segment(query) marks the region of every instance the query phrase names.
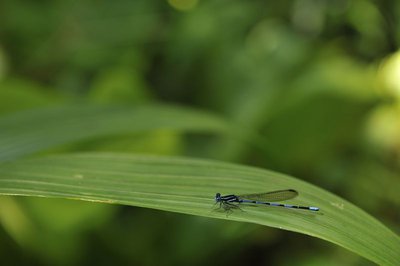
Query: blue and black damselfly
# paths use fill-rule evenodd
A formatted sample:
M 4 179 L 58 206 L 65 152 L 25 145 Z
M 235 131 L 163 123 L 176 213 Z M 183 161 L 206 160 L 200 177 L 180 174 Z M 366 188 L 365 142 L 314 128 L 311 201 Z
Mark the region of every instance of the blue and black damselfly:
M 303 206 L 293 205 L 287 204 L 275 203 L 273 202 L 279 201 L 283 201 L 288 200 L 294 198 L 298 195 L 298 191 L 291 189 L 281 190 L 268 192 L 264 193 L 260 193 L 241 195 L 227 195 L 222 197 L 220 193 L 216 193 L 215 199 L 216 203 L 219 203 L 219 207 L 224 209 L 226 211 L 230 211 L 233 209 L 240 209 L 239 205 L 244 203 L 247 204 L 256 204 L 287 208 L 298 209 L 302 209 L 312 211 L 319 211 L 319 207 Z

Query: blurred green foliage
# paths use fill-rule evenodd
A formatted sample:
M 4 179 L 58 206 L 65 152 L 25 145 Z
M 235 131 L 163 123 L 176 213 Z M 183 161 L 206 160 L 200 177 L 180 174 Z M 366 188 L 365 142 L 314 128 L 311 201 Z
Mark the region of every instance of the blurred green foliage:
M 226 138 L 162 131 L 92 140 L 51 151 L 60 152 L 67 150 L 105 150 L 206 157 L 260 166 L 296 176 L 325 188 L 350 200 L 376 217 L 395 231 L 399 233 L 399 212 L 400 123 L 400 2 L 363 0 L 322 1 L 308 0 L 284 1 L 212 1 L 208 0 L 128 1 L 41 1 L 3 0 L 0 4 L 0 114 L 78 101 L 127 105 L 137 105 L 158 102 L 186 105 L 219 113 L 235 124 L 238 132 Z M 56 265 L 87 264 L 188 265 L 267 265 L 319 265 L 334 261 L 334 265 L 364 265 L 368 262 L 351 253 L 316 239 L 252 225 L 233 223 L 132 208 L 49 199 L 8 198 L 2 197 L 0 201 L 0 254 L 5 264 Z

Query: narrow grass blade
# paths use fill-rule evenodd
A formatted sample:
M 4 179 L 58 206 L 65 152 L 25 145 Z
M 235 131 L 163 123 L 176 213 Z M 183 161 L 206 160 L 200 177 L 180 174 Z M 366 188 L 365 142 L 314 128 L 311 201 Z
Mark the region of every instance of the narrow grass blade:
M 134 132 L 142 132 L 147 130 L 164 129 L 183 130 L 187 131 L 220 133 L 226 129 L 226 125 L 223 120 L 208 113 L 194 110 L 189 108 L 161 105 L 130 107 L 124 107 L 89 105 L 73 105 L 71 106 L 62 106 L 26 111 L 0 117 L 0 161 L 13 159 L 59 145 L 75 141 L 115 134 L 124 134 Z
M 106 153 L 86 153 L 80 154 L 58 155 L 0 163 L 0 194 L 67 198 L 129 205 L 209 217 L 254 223 L 302 233 L 326 240 L 346 248 L 379 264 L 386 265 L 400 265 L 400 238 L 381 223 L 360 209 L 345 200 L 317 187 L 291 177 L 262 169 L 212 161 L 163 157 L 153 157 Z M 234 211 L 228 215 L 226 213 L 214 210 L 214 197 L 216 192 L 223 194 L 243 194 L 279 190 L 281 189 L 294 189 L 299 192 L 299 196 L 286 202 L 308 206 L 316 206 L 320 208 L 320 212 L 311 212 L 273 207 L 243 207 L 243 211 Z

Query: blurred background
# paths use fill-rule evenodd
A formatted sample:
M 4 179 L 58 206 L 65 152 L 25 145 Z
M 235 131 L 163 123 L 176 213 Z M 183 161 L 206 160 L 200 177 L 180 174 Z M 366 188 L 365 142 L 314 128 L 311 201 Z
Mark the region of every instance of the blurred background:
M 400 233 L 400 181 L 400 1 L 345 0 L 335 1 L 302 0 L 284 1 L 169 0 L 165 1 L 136 0 L 104 1 L 80 0 L 46 1 L 2 0 L 0 4 L 0 115 L 22 110 L 79 101 L 107 104 L 139 105 L 159 102 L 190 107 L 212 112 L 235 124 L 240 131 L 242 142 L 233 137 L 190 134 L 162 130 L 126 136 L 103 138 L 70 145 L 51 151 L 115 151 L 210 158 L 261 167 L 292 175 L 324 188 L 345 198 L 368 212 L 396 232 Z M 151 265 L 372 265 L 368 261 L 333 244 L 303 235 L 255 225 L 209 219 L 139 208 L 51 199 L 1 197 L 0 202 L 0 255 L 5 265 L 108 265 L 112 264 Z

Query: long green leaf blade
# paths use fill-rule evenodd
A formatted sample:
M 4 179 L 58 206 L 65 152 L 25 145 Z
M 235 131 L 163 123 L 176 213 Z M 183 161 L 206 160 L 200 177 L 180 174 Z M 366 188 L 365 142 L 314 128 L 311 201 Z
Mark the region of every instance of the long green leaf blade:
M 204 132 L 220 133 L 226 129 L 226 123 L 221 119 L 208 113 L 187 108 L 163 105 L 156 105 L 132 107 L 127 107 L 88 105 L 74 105 L 70 106 L 62 106 L 26 111 L 5 116 L 0 118 L 0 161 L 13 159 L 65 143 L 113 134 L 120 134 L 159 129 L 168 129 Z
M 86 153 L 84 154 L 60 155 L 13 161 L 0 164 L 0 193 L 6 195 L 21 195 L 68 198 L 130 205 L 189 214 L 254 223 L 302 233 L 330 241 L 382 265 L 400 265 L 400 238 L 381 223 L 360 209 L 345 200 L 317 187 L 285 175 L 261 169 L 211 161 L 163 157 L 154 157 L 101 153 Z M 270 191 L 289 188 L 297 190 L 300 194 L 297 198 L 286 202 L 301 205 L 318 206 L 321 212 L 312 212 L 272 207 L 256 207 L 244 206 L 242 211 L 238 210 L 228 214 L 214 210 L 214 196 L 217 191 L 223 194 L 235 193 L 240 194 Z

